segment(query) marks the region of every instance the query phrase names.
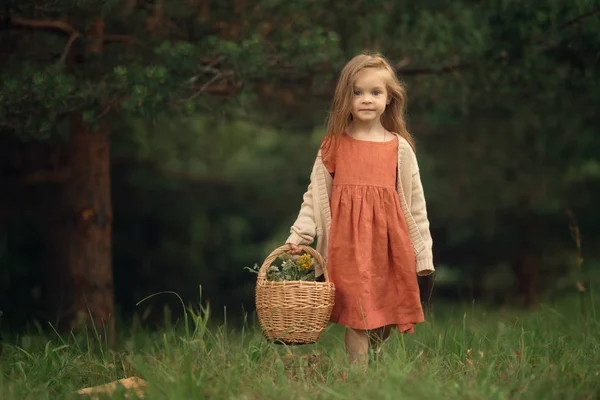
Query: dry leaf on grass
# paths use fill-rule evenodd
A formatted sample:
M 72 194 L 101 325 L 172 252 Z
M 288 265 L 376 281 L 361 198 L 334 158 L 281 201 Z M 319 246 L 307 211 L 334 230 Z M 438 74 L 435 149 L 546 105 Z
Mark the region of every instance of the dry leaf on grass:
M 105 395 L 111 395 L 117 390 L 119 385 L 125 388 L 127 391 L 126 397 L 130 398 L 132 390 L 136 394 L 138 398 L 143 398 L 144 394 L 144 390 L 148 386 L 147 382 L 140 378 L 136 377 L 130 377 L 111 382 L 103 385 L 81 389 L 77 391 L 78 394 L 91 396 L 94 399 L 99 399 L 98 395 L 104 394 Z

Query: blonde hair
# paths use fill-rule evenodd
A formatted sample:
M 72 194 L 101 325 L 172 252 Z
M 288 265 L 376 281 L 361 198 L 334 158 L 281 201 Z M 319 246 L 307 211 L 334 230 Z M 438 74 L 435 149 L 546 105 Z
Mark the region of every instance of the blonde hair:
M 364 53 L 356 56 L 347 63 L 342 70 L 338 80 L 327 121 L 327 129 L 324 141 L 325 153 L 324 157 L 328 158 L 333 157 L 340 139 L 352 121 L 352 113 L 351 115 L 353 92 L 357 74 L 363 70 L 369 68 L 387 71 L 386 85 L 390 101 L 381 117 L 381 123 L 386 130 L 396 133 L 403 137 L 415 151 L 415 144 L 413 139 L 406 127 L 405 116 L 407 98 L 405 86 L 398 78 L 394 69 L 383 55 L 377 53 L 372 55 Z

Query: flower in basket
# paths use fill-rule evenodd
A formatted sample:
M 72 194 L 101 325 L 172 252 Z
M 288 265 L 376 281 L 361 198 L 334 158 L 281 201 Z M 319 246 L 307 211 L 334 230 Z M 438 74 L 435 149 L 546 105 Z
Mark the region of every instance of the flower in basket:
M 304 253 L 300 255 L 293 255 L 286 253 L 281 253 L 267 269 L 267 281 L 315 281 L 315 267 L 318 263 L 313 256 L 308 253 Z M 260 270 L 260 266 L 257 264 L 252 268 L 244 268 L 250 271 L 256 273 Z

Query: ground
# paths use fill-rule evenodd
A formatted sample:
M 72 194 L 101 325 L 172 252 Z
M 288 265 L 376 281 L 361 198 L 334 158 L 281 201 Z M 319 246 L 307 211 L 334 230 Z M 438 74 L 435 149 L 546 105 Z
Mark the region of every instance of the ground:
M 557 304 L 546 304 L 533 311 L 490 310 L 477 306 L 438 306 L 427 315 L 427 322 L 418 326 L 415 335 L 393 335 L 379 358 L 373 358 L 366 373 L 347 364 L 343 349 L 343 330 L 332 325 L 317 344 L 290 348 L 266 343 L 251 316 L 243 327 L 213 326 L 204 312 L 188 313 L 187 328 L 183 319 L 177 327 L 151 331 L 137 324 L 120 331 L 119 349 L 110 350 L 96 331 L 78 335 L 63 336 L 55 333 L 33 334 L 5 337 L 0 360 L 0 392 L 4 400 L 87 398 L 75 392 L 79 389 L 103 384 L 127 377 L 141 378 L 148 384 L 141 392 L 146 399 L 378 399 L 597 399 L 600 393 L 600 321 L 596 314 L 597 302 L 587 295 L 585 299 L 564 300 Z M 121 388 L 110 398 L 126 398 L 127 392 Z

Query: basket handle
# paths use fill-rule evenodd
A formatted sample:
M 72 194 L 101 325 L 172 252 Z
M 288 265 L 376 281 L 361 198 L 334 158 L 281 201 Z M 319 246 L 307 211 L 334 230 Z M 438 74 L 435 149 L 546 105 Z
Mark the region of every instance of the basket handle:
M 266 280 L 267 270 L 276 258 L 281 254 L 288 252 L 291 248 L 291 244 L 286 244 L 280 247 L 279 247 L 274 250 L 267 256 L 259 270 L 258 275 L 258 279 Z M 305 252 L 310 254 L 315 258 L 317 262 L 322 268 L 325 280 L 325 281 L 329 281 L 328 270 L 325 262 L 321 254 L 311 247 L 304 245 L 298 245 L 299 248 Z

